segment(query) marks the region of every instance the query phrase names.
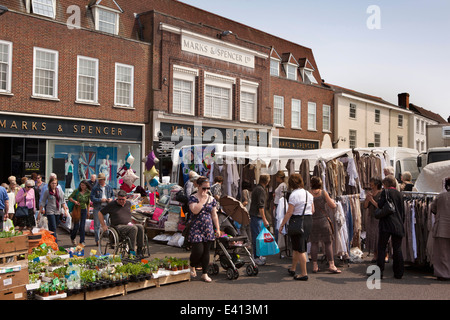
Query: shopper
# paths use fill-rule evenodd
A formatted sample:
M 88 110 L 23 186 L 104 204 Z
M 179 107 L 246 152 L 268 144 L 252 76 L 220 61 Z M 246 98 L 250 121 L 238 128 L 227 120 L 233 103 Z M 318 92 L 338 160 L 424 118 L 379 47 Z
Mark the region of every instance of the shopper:
M 21 186 L 17 185 L 16 178 L 15 176 L 10 176 L 8 179 L 9 183 L 9 187 L 8 192 L 14 192 L 14 194 L 17 194 L 18 190 L 19 192 L 20 187 Z
M 435 223 L 432 230 L 433 242 L 433 250 L 431 260 L 434 270 L 434 275 L 440 280 L 450 280 L 450 201 L 450 177 L 445 180 L 445 187 L 446 191 L 439 194 L 434 200 L 431 205 L 431 210 L 434 215 L 435 213 Z
M 291 240 L 293 253 L 292 260 L 292 266 L 288 270 L 289 274 L 293 276 L 295 280 L 306 281 L 308 280 L 307 269 L 306 265 L 307 261 L 307 255 L 306 257 L 308 239 L 312 228 L 312 216 L 314 212 L 314 200 L 312 195 L 304 189 L 304 183 L 301 174 L 293 174 L 289 176 L 288 184 L 290 189 L 293 190 L 289 197 L 289 202 L 288 209 L 284 218 L 280 225 L 279 232 L 281 233 L 286 224 L 293 215 L 300 215 L 304 214 L 303 221 L 303 226 L 304 232 L 302 235 L 290 236 Z M 299 263 L 300 267 L 300 274 L 296 274 L 296 268 Z
M 7 217 L 8 219 L 9 205 L 9 199 L 7 191 L 3 186 L 0 186 L 0 230 L 3 230 L 3 221 L 6 221 Z
M 90 206 L 90 198 L 91 190 L 90 185 L 87 180 L 82 180 L 79 185 L 79 186 L 69 197 L 69 201 L 74 203 L 74 207 L 72 213 L 72 223 L 73 227 L 71 231 L 71 236 L 72 245 L 76 246 L 76 236 L 79 231 L 80 237 L 80 243 L 84 245 L 85 241 L 85 227 L 87 216 Z
M 404 262 L 401 247 L 402 240 L 405 235 L 404 224 L 404 207 L 403 196 L 396 188 L 396 180 L 393 175 L 388 175 L 383 180 L 384 189 L 381 193 L 380 198 L 378 201 L 378 208 L 382 209 L 387 203 L 386 197 L 388 196 L 392 201 L 395 207 L 395 212 L 379 219 L 379 231 L 377 264 L 381 272 L 381 276 L 383 276 L 385 265 L 385 259 L 386 249 L 390 238 L 393 251 L 393 264 L 394 278 L 401 279 L 404 273 Z
M 52 176 L 48 183 L 48 187 L 45 191 L 40 202 L 40 207 L 38 217 L 38 221 L 43 213 L 48 218 L 48 229 L 53 232 L 55 237 L 55 241 L 57 242 L 57 227 L 59 223 L 62 216 L 68 216 L 68 208 L 65 202 L 64 192 L 63 194 L 58 187 L 58 182 L 56 177 Z
M 202 267 L 202 280 L 206 282 L 211 282 L 211 278 L 207 275 L 207 270 L 210 258 L 210 246 L 217 236 L 221 237 L 221 234 L 216 206 L 217 202 L 208 192 L 210 189 L 210 183 L 206 177 L 200 176 L 197 180 L 198 192 L 189 197 L 189 205 L 190 215 L 188 223 L 190 224 L 190 231 L 187 236 L 191 246 L 190 264 L 191 268 L 191 276 L 196 277 L 196 267 L 200 264 Z
M 197 192 L 198 186 L 196 181 L 200 176 L 194 171 L 190 171 L 188 175 L 189 178 L 187 182 L 185 183 L 184 188 L 185 193 L 188 198 L 193 194 L 196 192 Z
M 311 234 L 309 239 L 311 243 L 311 258 L 313 265 L 312 273 L 317 273 L 319 270 L 317 259 L 319 250 L 319 244 L 320 242 L 324 244 L 325 252 L 329 265 L 328 271 L 335 274 L 341 273 L 341 271 L 335 266 L 334 261 L 333 247 L 332 246 L 334 237 L 332 223 L 328 215 L 326 207 L 327 206 L 332 209 L 336 209 L 336 203 L 332 200 L 327 192 L 323 191 L 321 178 L 315 176 L 311 178 L 311 193 L 314 198 L 314 211 Z
M 139 224 L 131 224 L 131 202 L 127 200 L 127 193 L 123 190 L 119 190 L 116 200 L 110 202 L 98 212 L 98 215 L 102 230 L 107 231 L 108 227 L 105 221 L 105 216 L 109 214 L 111 225 L 117 229 L 119 233 L 129 237 L 131 242 L 131 250 L 136 252 L 137 257 L 142 258 L 144 253 L 144 235 L 145 231 L 143 225 Z M 103 174 L 99 173 L 99 178 Z
M 90 198 L 93 204 L 94 231 L 94 236 L 97 247 L 98 245 L 100 229 L 100 224 L 104 222 L 99 219 L 99 215 L 98 213 L 101 209 L 105 207 L 113 200 L 114 196 L 113 190 L 111 186 L 106 183 L 106 177 L 104 173 L 99 173 L 98 178 L 97 184 L 92 188 Z M 107 221 L 109 217 L 105 217 Z
M 273 224 L 276 229 L 277 224 L 276 213 L 277 207 L 279 202 L 282 197 L 286 196 L 287 189 L 287 185 L 285 182 L 286 177 L 284 171 L 279 170 L 276 174 L 275 177 L 277 185 L 277 186 L 274 192 L 274 202 L 272 218 Z M 275 234 L 275 240 L 278 244 L 278 232 L 274 232 Z
M 214 198 L 218 201 L 220 201 L 220 197 L 221 198 L 223 193 L 222 191 L 223 181 L 224 181 L 222 176 L 216 176 L 214 179 L 214 183 L 211 187 L 211 193 Z
M 382 188 L 382 182 L 377 178 L 371 178 L 369 181 L 371 190 L 366 193 L 366 198 L 364 202 L 364 207 L 367 211 L 366 218 L 366 248 L 369 253 L 373 253 L 373 258 L 371 262 L 376 264 L 378 253 L 378 246 L 379 224 L 379 220 L 375 218 L 374 212 L 378 207 L 378 200 L 380 199 Z M 388 257 L 388 252 L 387 251 L 385 259 L 387 263 Z
M 402 184 L 400 185 L 401 191 L 409 191 L 409 192 L 413 191 L 417 191 L 417 190 L 412 182 L 412 176 L 410 172 L 408 171 L 404 171 L 406 172 L 403 172 L 401 177 L 402 179 Z
M 383 172 L 386 178 L 388 175 L 392 175 L 394 177 L 395 183 L 395 188 L 399 191 L 401 191 L 400 186 L 400 185 L 395 177 L 395 172 L 394 167 L 390 166 L 388 166 L 383 169 Z
M 25 182 L 25 186 L 18 191 L 15 199 L 17 206 L 26 207 L 28 208 L 28 216 L 16 217 L 15 225 L 19 227 L 19 231 L 21 231 L 25 228 L 29 230 L 32 234 L 32 229 L 36 224 L 34 212 L 35 212 L 35 200 L 36 202 L 35 196 L 34 185 L 35 185 L 34 181 L 30 179 Z
M 246 180 L 245 179 L 242 183 L 242 205 L 246 208 L 247 212 L 249 212 L 251 203 L 251 184 Z M 241 224 L 238 228 L 238 232 L 241 236 L 245 236 L 249 241 L 251 238 L 250 224 L 249 223 L 247 224 Z
M 95 185 L 97 182 L 97 175 L 95 174 L 93 174 L 89 177 L 91 178 L 87 181 L 89 185 L 91 190 L 92 190 Z
M 260 265 L 264 265 L 265 261 L 263 257 L 257 257 L 256 246 L 256 240 L 258 236 L 262 229 L 263 224 L 267 228 L 269 224 L 266 218 L 265 210 L 267 201 L 267 195 L 266 188 L 270 181 L 270 176 L 267 174 L 261 174 L 260 176 L 258 185 L 253 189 L 251 199 L 250 209 L 249 213 L 250 217 L 250 221 L 251 239 L 253 256 L 256 264 Z

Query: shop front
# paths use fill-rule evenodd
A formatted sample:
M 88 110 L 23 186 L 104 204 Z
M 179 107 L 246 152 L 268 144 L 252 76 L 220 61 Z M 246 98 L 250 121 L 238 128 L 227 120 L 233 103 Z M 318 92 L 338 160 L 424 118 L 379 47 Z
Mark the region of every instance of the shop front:
M 50 173 L 56 173 L 60 184 L 65 189 L 75 189 L 83 179 L 90 179 L 93 174 L 104 173 L 108 184 L 115 188 L 120 186 L 116 174 L 118 170 L 124 164 L 127 154 L 131 153 L 135 159 L 142 159 L 143 149 L 144 126 L 139 124 L 99 121 L 61 117 L 52 117 L 28 115 L 25 116 L 11 113 L 0 113 L 0 142 L 2 146 L 0 176 L 1 182 L 7 182 L 10 175 L 14 175 L 19 182 L 21 177 L 30 176 L 33 171 L 48 179 Z M 142 162 L 136 161 L 133 167 L 137 175 L 141 178 L 142 168 Z

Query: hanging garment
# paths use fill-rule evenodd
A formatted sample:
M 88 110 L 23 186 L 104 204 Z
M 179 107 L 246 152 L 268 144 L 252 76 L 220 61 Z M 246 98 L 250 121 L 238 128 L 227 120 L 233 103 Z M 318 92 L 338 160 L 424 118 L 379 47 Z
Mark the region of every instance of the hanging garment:
M 301 175 L 304 182 L 304 189 L 306 190 L 310 190 L 310 167 L 309 160 L 307 159 L 303 159 L 300 166 L 299 171 L 299 172 Z
M 288 172 L 288 176 L 290 176 L 290 175 L 295 173 L 295 160 L 293 159 L 289 159 L 287 162 L 286 166 L 284 167 L 286 168 Z

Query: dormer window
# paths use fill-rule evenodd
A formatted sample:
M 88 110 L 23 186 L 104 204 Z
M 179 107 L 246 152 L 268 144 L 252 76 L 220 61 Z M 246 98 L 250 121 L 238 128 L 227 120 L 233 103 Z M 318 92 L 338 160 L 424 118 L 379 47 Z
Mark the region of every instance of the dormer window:
M 95 2 L 95 3 L 92 7 L 95 26 L 95 30 L 96 30 L 116 35 L 120 34 L 119 33 L 119 14 L 124 11 L 119 7 L 115 1 L 113 1 L 113 8 L 106 7 L 101 4 L 102 0 L 100 0 Z
M 280 57 L 274 48 L 272 48 L 270 56 L 270 75 L 273 76 L 280 76 L 280 65 L 281 59 Z
M 270 75 L 273 76 L 279 76 L 279 71 L 280 61 L 272 58 L 270 60 Z
M 28 11 L 28 12 L 43 16 L 54 19 L 55 18 L 56 6 L 56 0 L 27 0 L 26 4 Z
M 297 66 L 292 64 L 286 64 L 286 77 L 289 79 L 293 80 L 297 80 Z
M 298 80 L 298 73 L 297 71 L 299 66 L 297 61 L 295 59 L 291 53 L 285 53 L 282 58 L 283 64 L 286 74 L 286 78 L 289 79 L 294 80 Z
M 314 71 L 305 69 L 304 72 L 305 77 L 304 78 L 306 83 L 309 83 L 318 84 L 318 83 L 313 74 L 313 72 Z
M 318 84 L 318 83 L 316 79 L 313 74 L 315 70 L 313 66 L 309 61 L 307 58 L 303 58 L 299 60 L 300 62 L 300 72 L 304 83 L 311 84 Z

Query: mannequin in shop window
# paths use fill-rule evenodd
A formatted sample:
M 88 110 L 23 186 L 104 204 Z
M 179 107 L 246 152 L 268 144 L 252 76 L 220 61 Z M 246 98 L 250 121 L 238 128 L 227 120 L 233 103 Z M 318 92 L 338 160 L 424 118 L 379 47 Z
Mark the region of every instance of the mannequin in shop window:
M 69 152 L 68 157 L 65 163 L 65 188 L 68 189 L 75 189 L 74 176 L 73 177 L 74 169 L 74 163 L 72 159 L 72 156 Z

